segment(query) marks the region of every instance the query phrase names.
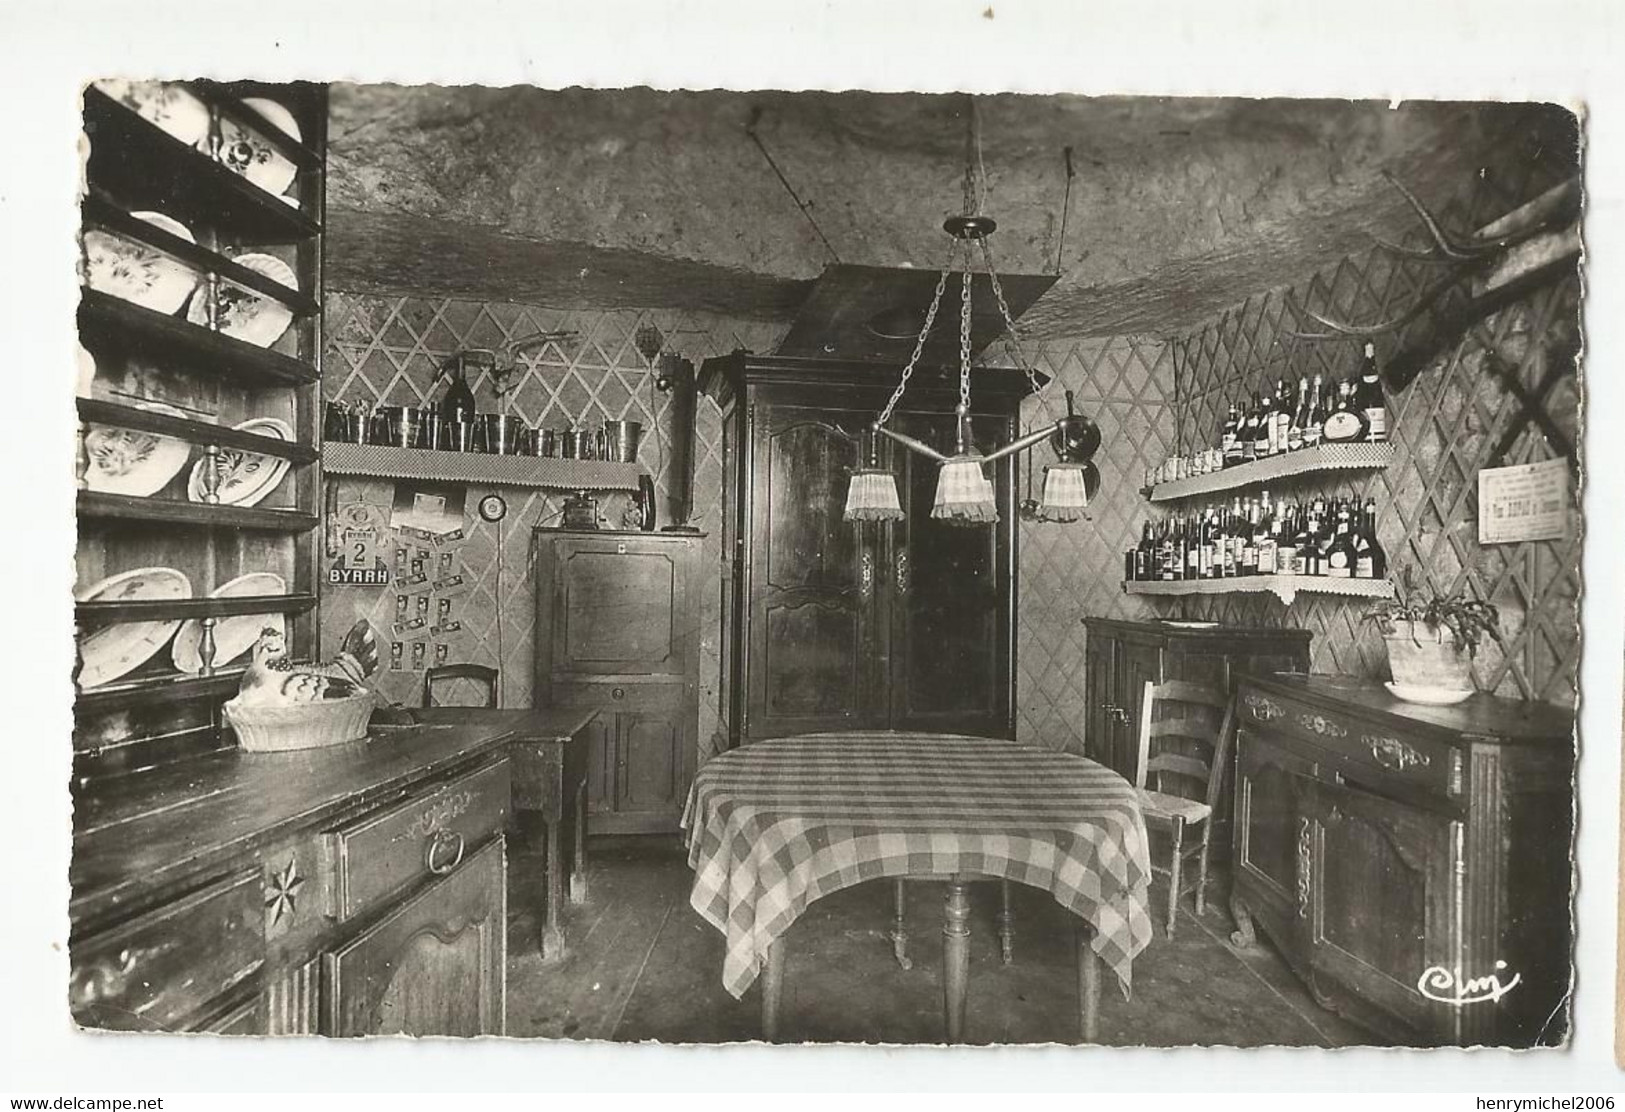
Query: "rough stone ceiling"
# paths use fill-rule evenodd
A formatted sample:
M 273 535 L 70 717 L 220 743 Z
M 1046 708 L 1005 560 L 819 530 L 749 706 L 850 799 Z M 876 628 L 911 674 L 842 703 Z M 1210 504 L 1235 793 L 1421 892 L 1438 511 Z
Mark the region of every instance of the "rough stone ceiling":
M 958 95 L 340 86 L 331 90 L 328 283 L 339 290 L 420 292 L 555 305 L 676 307 L 788 320 L 827 262 L 936 269 L 945 258 L 941 219 L 961 209 L 969 99 Z M 1061 275 L 1023 320 L 1031 336 L 1181 332 L 1257 291 L 1282 285 L 1368 243 L 1372 231 L 1398 239 L 1415 221 L 1380 172 L 1389 169 L 1438 209 L 1492 158 L 1573 156 L 1577 126 L 1568 111 L 1545 105 L 1364 102 L 999 95 L 977 99 L 988 184 L 986 209 L 1001 225 L 992 242 L 1001 271 Z M 1066 146 L 1076 171 L 1062 242 Z M 755 136 L 808 209 L 803 215 L 751 135 Z

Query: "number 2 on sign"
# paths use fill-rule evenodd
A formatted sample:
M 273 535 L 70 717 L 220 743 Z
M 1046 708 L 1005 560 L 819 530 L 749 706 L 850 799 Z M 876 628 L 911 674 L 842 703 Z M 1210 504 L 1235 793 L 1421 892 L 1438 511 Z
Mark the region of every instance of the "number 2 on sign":
M 371 530 L 346 530 L 343 535 L 343 545 L 346 568 L 358 570 L 371 568 L 375 565 L 378 540 L 377 533 Z

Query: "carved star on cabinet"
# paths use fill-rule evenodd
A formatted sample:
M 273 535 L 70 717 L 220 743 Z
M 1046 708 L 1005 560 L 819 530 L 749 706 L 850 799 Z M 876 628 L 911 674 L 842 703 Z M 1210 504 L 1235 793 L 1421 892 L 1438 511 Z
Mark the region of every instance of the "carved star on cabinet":
M 291 919 L 297 910 L 297 897 L 306 880 L 297 874 L 297 857 L 290 857 L 285 865 L 280 870 L 272 869 L 266 883 L 265 905 L 272 918 L 272 924 L 280 923 L 285 915 Z

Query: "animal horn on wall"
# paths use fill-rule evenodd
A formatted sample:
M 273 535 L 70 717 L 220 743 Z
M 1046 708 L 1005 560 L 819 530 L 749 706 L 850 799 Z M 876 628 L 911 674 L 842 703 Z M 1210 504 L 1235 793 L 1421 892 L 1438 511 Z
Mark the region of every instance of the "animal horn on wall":
M 1471 239 L 1459 239 L 1449 234 L 1426 206 L 1392 174 L 1383 170 L 1383 177 L 1398 190 L 1422 221 L 1434 246 L 1426 250 L 1403 247 L 1374 236 L 1378 248 L 1408 259 L 1447 266 L 1446 272 L 1425 287 L 1415 302 L 1402 313 L 1387 319 L 1362 324 L 1343 321 L 1300 305 L 1289 291 L 1284 301 L 1296 319 L 1309 318 L 1327 331 L 1285 330 L 1287 334 L 1300 339 L 1319 340 L 1372 336 L 1397 331 L 1423 314 L 1464 277 L 1507 259 L 1514 249 L 1542 236 L 1551 237 L 1550 249 L 1537 252 L 1524 269 L 1545 265 L 1566 254 L 1579 252 L 1576 218 L 1580 193 L 1577 180 L 1569 180 L 1486 227 Z

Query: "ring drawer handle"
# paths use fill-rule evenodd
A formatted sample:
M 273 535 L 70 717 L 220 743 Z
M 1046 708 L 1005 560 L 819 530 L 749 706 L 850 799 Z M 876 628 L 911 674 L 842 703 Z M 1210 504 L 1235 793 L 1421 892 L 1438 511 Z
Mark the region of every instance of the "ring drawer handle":
M 625 690 L 621 687 L 615 687 L 612 691 L 612 698 L 619 700 L 624 699 L 625 695 Z
M 430 874 L 443 875 L 455 869 L 462 861 L 466 846 L 466 840 L 460 832 L 444 829 L 436 832 L 428 842 L 425 852 L 425 865 Z M 438 851 L 445 843 L 454 843 L 455 848 L 448 861 Z

